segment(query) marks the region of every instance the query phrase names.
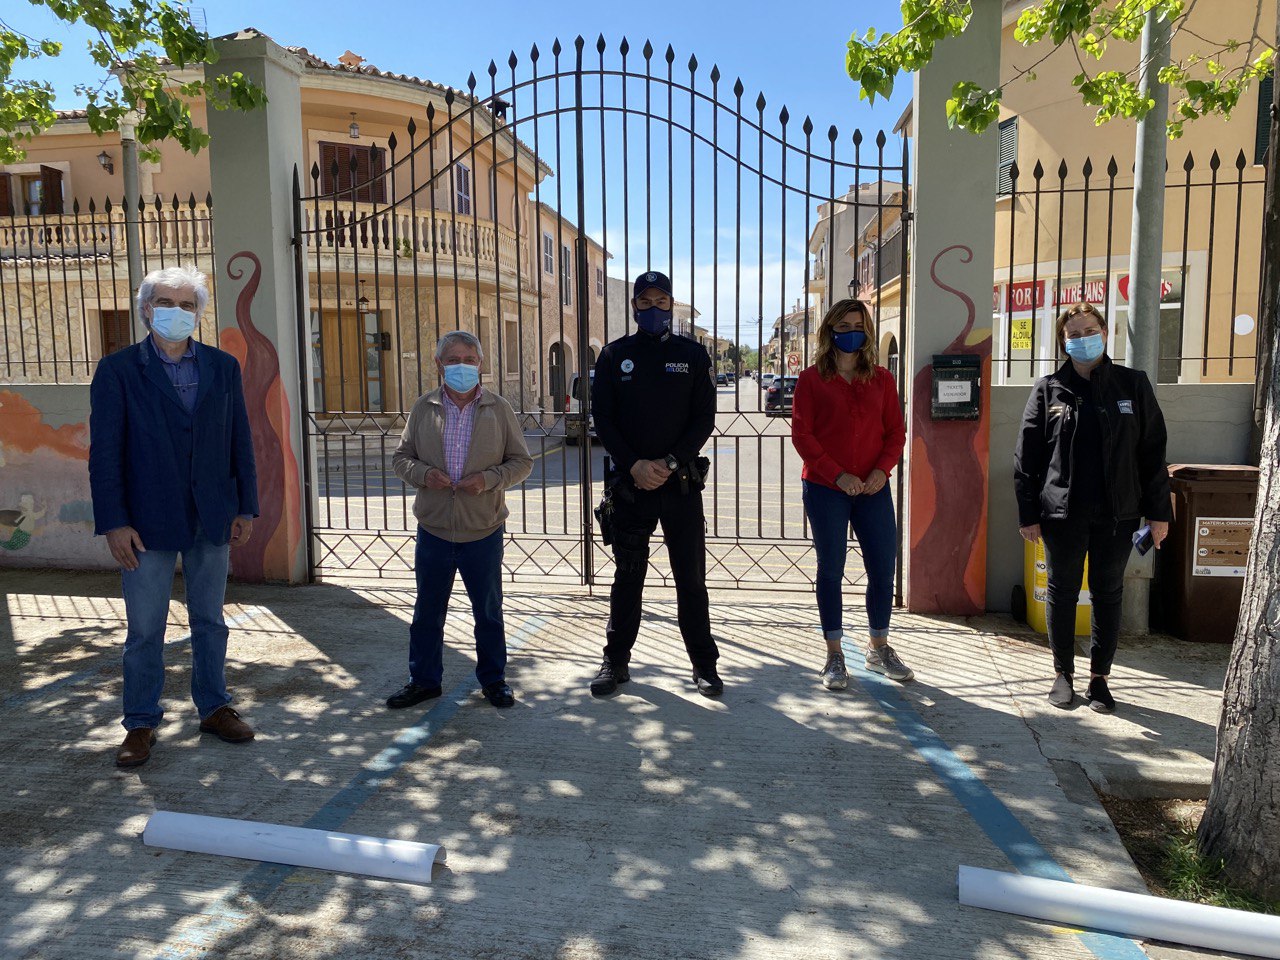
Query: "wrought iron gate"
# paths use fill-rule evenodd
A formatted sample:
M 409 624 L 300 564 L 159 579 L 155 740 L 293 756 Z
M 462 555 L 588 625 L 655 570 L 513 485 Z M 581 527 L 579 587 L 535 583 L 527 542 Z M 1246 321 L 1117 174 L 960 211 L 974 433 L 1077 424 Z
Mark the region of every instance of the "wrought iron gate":
M 630 277 L 651 268 L 669 273 L 676 287 L 678 331 L 705 344 L 722 379 L 707 501 L 708 583 L 808 589 L 815 566 L 800 497 L 800 462 L 790 444 L 788 406 L 768 413 L 760 379 L 767 373 L 794 374 L 808 364 L 822 308 L 852 292 L 869 299 L 882 319 L 882 361 L 893 367 L 906 333 L 907 148 L 880 133 L 871 143 L 772 108 L 714 68 L 703 74 L 694 56 L 677 71 L 675 52 L 596 42 L 593 54 L 580 37 L 572 46 L 488 64 L 487 85 L 470 76 L 465 92 L 422 82 L 423 107 L 401 127 L 348 144 L 320 144 L 307 176 L 295 176 L 299 331 L 310 352 L 304 411 L 312 470 L 311 564 L 316 575 L 412 576 L 414 495 L 390 470 L 391 457 L 415 398 L 438 384 L 432 353 L 440 334 L 459 328 L 476 332 L 484 346 L 483 383 L 509 400 L 521 419 L 536 466 L 528 482 L 509 493 L 507 571 L 510 577 L 590 584 L 608 575 L 612 557 L 594 535 L 591 508 L 599 497 L 602 453 L 598 444 L 573 441 L 590 430 L 589 371 L 602 344 L 630 331 Z M 860 586 L 861 566 L 851 561 L 847 581 Z M 654 552 L 655 570 L 668 577 L 663 551 Z

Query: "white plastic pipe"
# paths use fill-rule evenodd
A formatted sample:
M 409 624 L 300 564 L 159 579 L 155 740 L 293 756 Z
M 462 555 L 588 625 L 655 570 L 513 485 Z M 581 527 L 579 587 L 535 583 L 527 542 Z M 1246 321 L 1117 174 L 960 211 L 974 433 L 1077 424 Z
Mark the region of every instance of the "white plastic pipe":
M 313 829 L 162 811 L 157 811 L 149 820 L 143 832 L 143 843 L 150 846 L 358 874 L 417 883 L 430 883 L 433 863 L 445 861 L 446 851 L 441 845 L 372 837 Z
M 959 899 L 962 904 L 1047 920 L 1067 926 L 1084 927 L 1135 937 L 1155 939 L 1266 958 L 1280 958 L 1280 917 L 1070 883 L 960 865 L 959 870 Z

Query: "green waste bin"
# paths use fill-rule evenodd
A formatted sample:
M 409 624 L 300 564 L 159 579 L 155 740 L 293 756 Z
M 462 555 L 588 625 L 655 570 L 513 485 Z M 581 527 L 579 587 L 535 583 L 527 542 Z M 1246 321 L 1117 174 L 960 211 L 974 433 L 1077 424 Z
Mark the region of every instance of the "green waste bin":
M 1256 505 L 1258 468 L 1252 466 L 1182 464 L 1169 466 L 1174 516 L 1168 539 L 1156 556 L 1156 593 L 1161 605 L 1157 619 L 1171 635 L 1190 642 L 1232 643 L 1237 623 Z

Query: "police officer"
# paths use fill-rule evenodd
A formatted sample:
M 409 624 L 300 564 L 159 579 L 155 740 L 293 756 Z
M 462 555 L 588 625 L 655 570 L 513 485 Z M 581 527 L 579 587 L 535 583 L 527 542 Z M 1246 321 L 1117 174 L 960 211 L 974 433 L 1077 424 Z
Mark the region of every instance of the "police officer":
M 645 272 L 635 280 L 632 304 L 639 330 L 605 346 L 597 362 L 591 396 L 597 433 L 613 462 L 614 474 L 605 476 L 613 492 L 614 514 L 613 547 L 616 565 L 602 666 L 590 686 L 593 696 L 606 696 L 629 679 L 629 661 L 641 621 L 641 603 L 652 535 L 660 522 L 676 584 L 679 627 L 693 667 L 692 679 L 701 695 L 717 698 L 724 688 L 715 668 L 719 652 L 711 634 L 706 584 L 705 527 L 698 456 L 714 428 L 717 397 L 709 353 L 693 340 L 671 333 L 674 302 L 670 278 L 659 272 Z

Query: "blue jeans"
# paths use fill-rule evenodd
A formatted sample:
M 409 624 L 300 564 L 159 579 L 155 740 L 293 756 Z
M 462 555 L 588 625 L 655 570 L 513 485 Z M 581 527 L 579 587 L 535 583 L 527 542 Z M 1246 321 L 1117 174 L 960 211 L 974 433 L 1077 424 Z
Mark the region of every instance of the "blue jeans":
M 456 574 L 460 574 L 472 605 L 477 658 L 476 678 L 482 686 L 504 680 L 506 652 L 501 583 L 504 527 L 479 541 L 456 543 L 438 538 L 418 527 L 415 559 L 417 590 L 413 621 L 410 627 L 410 677 L 415 684 L 427 687 L 440 686 L 443 678 L 443 642 L 447 609 Z
M 859 545 L 867 578 L 866 607 L 871 637 L 878 639 L 888 636 L 893 597 L 897 549 L 896 518 L 888 483 L 875 495 L 851 497 L 841 491 L 804 480 L 803 498 L 817 557 L 816 595 L 822 629 L 829 639 L 843 630 L 842 610 L 843 606 L 842 589 L 848 546 L 848 533 L 851 528 Z
M 123 700 L 125 730 L 157 727 L 164 715 L 160 704 L 164 683 L 164 637 L 178 551 L 148 550 L 137 554 L 138 569 L 122 571 L 122 585 L 127 617 L 127 633 L 123 656 L 124 691 Z M 229 560 L 229 544 L 213 545 L 199 528 L 192 546 L 181 553 L 190 630 L 192 658 L 191 695 L 202 720 L 230 702 L 225 680 L 225 663 L 228 629 L 222 615 Z

